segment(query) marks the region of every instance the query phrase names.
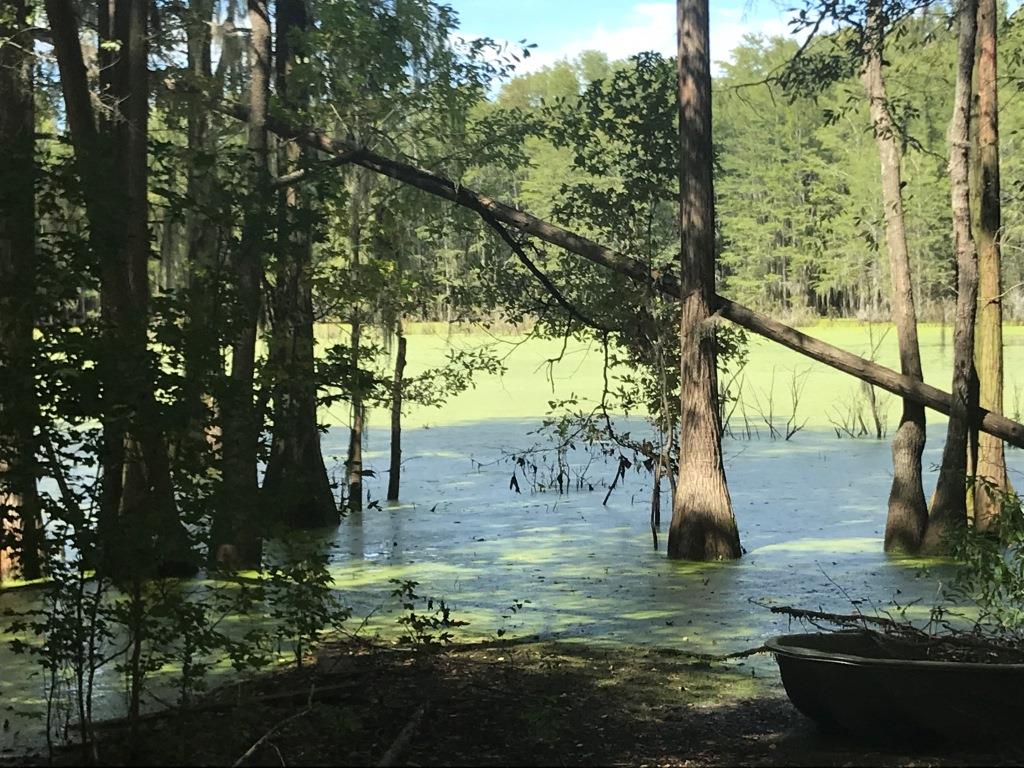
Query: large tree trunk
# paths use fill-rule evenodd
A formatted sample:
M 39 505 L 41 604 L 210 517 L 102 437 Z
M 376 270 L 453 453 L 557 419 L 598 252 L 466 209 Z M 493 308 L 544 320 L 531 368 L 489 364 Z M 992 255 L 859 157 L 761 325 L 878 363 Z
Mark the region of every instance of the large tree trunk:
M 217 175 L 214 163 L 215 147 L 212 140 L 210 115 L 202 99 L 193 97 L 188 103 L 187 134 L 189 165 L 187 170 L 186 193 L 190 206 L 185 212 L 185 238 L 187 265 L 187 298 L 188 314 L 185 321 L 184 354 L 186 391 L 184 396 L 190 417 L 185 438 L 202 449 L 205 443 L 203 435 L 207 410 L 204 400 L 210 393 L 211 378 L 222 372 L 217 333 L 220 323 L 217 285 L 221 277 L 219 259 L 219 228 L 212 218 L 217 204 Z M 188 71 L 194 80 L 205 88 L 212 84 L 211 24 L 214 11 L 214 0 L 192 0 L 186 21 Z
M 47 0 L 46 6 L 61 76 L 61 85 L 79 173 L 85 192 L 90 244 L 100 266 L 102 341 L 98 367 L 103 385 L 103 483 L 99 520 L 103 567 L 116 575 L 186 574 L 194 572 L 187 534 L 177 516 L 166 445 L 153 389 L 152 366 L 147 349 L 149 243 L 147 142 L 148 128 L 147 10 L 144 4 L 120 0 L 113 4 L 98 2 L 99 33 L 103 41 L 115 42 L 118 53 L 115 62 L 102 61 L 101 95 L 107 106 L 102 133 L 95 122 L 73 7 L 69 0 Z
M 977 0 L 962 0 L 958 14 L 957 75 L 952 119 L 949 134 L 950 153 L 949 164 L 951 199 L 957 266 L 957 301 L 954 328 L 954 363 L 950 417 L 935 496 L 922 549 L 928 553 L 944 550 L 946 537 L 965 527 L 967 522 L 966 495 L 966 470 L 969 417 L 976 405 L 976 391 L 973 386 L 975 318 L 978 290 L 978 270 L 977 255 L 971 229 L 969 180 L 970 112 L 976 29 Z
M 362 510 L 363 476 L 363 437 L 365 418 L 365 407 L 362 393 L 357 382 L 352 388 L 351 399 L 351 424 L 346 464 L 347 506 L 349 512 L 358 512 Z M 353 374 L 357 381 L 361 379 L 358 369 L 360 361 L 361 323 L 358 315 L 352 319 L 351 332 L 351 355 Z
M 338 524 L 338 513 L 322 454 L 317 413 L 317 388 L 314 361 L 314 321 L 312 303 L 312 238 L 306 212 L 310 200 L 302 200 L 297 186 L 287 186 L 279 192 L 275 307 L 269 354 L 273 379 L 274 415 L 273 438 L 263 489 L 265 500 L 290 527 L 312 528 Z M 289 81 L 294 64 L 305 55 L 303 38 L 308 24 L 305 0 L 277 0 L 277 96 L 286 108 L 302 111 L 308 104 L 308 94 Z M 294 142 L 287 142 L 280 150 L 278 167 L 280 174 L 301 166 L 304 150 Z
M 883 203 L 892 286 L 891 309 L 897 332 L 901 369 L 904 375 L 924 380 L 917 333 L 917 323 L 903 207 L 901 171 L 902 154 L 899 141 L 889 108 L 883 70 L 884 34 L 886 20 L 883 15 L 882 0 L 870 0 L 868 7 L 865 56 L 862 78 L 869 99 L 872 124 L 880 158 Z M 884 545 L 886 551 L 914 553 L 919 547 L 927 524 L 928 512 L 922 481 L 922 457 L 926 439 L 925 410 L 921 404 L 904 397 L 900 422 L 892 441 L 893 477 L 889 499 Z
M 362 511 L 363 475 L 363 439 L 366 414 L 365 397 L 362 387 L 363 376 L 360 371 L 361 356 L 362 310 L 358 302 L 353 302 L 351 320 L 351 425 L 348 452 L 346 463 L 347 507 L 350 512 Z M 369 194 L 369 176 L 356 167 L 353 175 L 350 202 L 350 223 L 348 236 L 353 270 L 359 270 L 363 237 L 362 222 L 363 211 Z
M 0 527 L 0 582 L 11 568 L 24 578 L 35 579 L 42 575 L 42 536 L 35 429 L 39 418 L 34 381 L 34 344 L 36 256 L 35 245 L 35 166 L 34 162 L 33 39 L 29 23 L 29 8 L 25 0 L 15 0 L 0 7 L 0 106 L 0 143 L 6 155 L 0 167 Z
M 45 5 L 59 70 L 66 117 L 74 149 L 76 168 L 83 189 L 89 230 L 89 247 L 98 259 L 108 260 L 117 247 L 117 206 L 115 186 L 116 173 L 112 157 L 111 138 L 106 130 L 100 131 L 94 116 L 86 69 L 83 59 L 74 7 L 70 0 L 46 0 Z M 117 512 L 120 505 L 124 441 L 123 427 L 119 421 L 104 415 L 100 456 L 103 478 L 100 502 L 99 528 L 103 539 L 108 540 L 107 529 L 117 530 Z M 97 5 L 100 38 L 107 41 L 112 35 L 109 6 L 100 1 Z M 109 50 L 101 46 L 103 87 L 108 87 L 113 66 L 104 53 Z M 101 301 L 101 313 L 106 335 L 110 334 L 114 322 L 108 302 Z M 100 356 L 100 371 L 104 381 L 114 378 L 108 362 L 110 355 L 104 351 Z M 113 391 L 104 391 L 103 411 L 113 411 Z M 108 270 L 100 265 L 101 294 Z M 99 548 L 107 549 L 108 541 L 102 541 Z
M 115 393 L 115 404 L 129 404 L 129 421 L 124 424 L 125 439 L 122 493 L 119 510 L 123 532 L 128 534 L 125 551 L 143 559 L 134 564 L 147 574 L 155 556 L 157 574 L 191 574 L 195 569 L 189 562 L 189 539 L 177 516 L 166 443 L 153 390 L 152 366 L 149 360 L 147 331 L 148 323 L 150 240 L 148 194 L 148 120 L 149 114 L 147 6 L 131 0 L 117 0 L 113 26 L 120 46 L 111 92 L 121 111 L 114 126 L 115 163 L 124 189 L 122 216 L 123 231 L 115 257 L 105 259 L 102 299 L 114 321 L 114 330 L 109 339 L 114 344 L 106 350 L 113 362 L 108 368 L 114 378 L 104 382 Z M 152 536 L 158 540 L 156 552 L 151 554 L 143 543 Z
M 401 318 L 396 324 L 397 347 L 394 373 L 391 396 L 391 428 L 389 482 L 387 496 L 387 501 L 398 501 L 400 488 L 402 449 L 401 445 L 402 431 L 402 413 L 404 382 L 404 371 L 406 364 L 407 340 L 403 332 Z
M 681 316 L 680 327 L 681 403 L 679 473 L 668 540 L 668 557 L 675 559 L 704 560 L 735 559 L 741 554 L 739 537 L 727 487 L 721 448 L 721 425 L 718 416 L 714 326 L 709 322 L 715 298 L 714 207 L 712 179 L 711 108 L 711 83 L 709 53 L 709 12 L 707 0 L 677 0 L 680 139 Z
M 1001 256 L 999 238 L 1001 225 L 997 66 L 997 12 L 995 0 L 980 0 L 978 10 L 978 58 L 977 62 L 978 112 L 977 158 L 979 206 L 979 214 L 976 232 L 979 271 L 977 333 L 975 356 L 979 385 L 979 402 L 982 407 L 999 412 L 1003 409 L 1003 357 Z M 997 489 L 1005 490 L 1009 487 L 1003 441 L 983 432 L 978 439 L 976 475 Z M 988 529 L 999 516 L 1001 500 L 982 483 L 977 483 L 973 494 L 975 525 L 980 530 Z
M 262 554 L 261 532 L 264 525 L 258 483 L 257 456 L 262 414 L 257 412 L 254 403 L 254 378 L 264 256 L 269 235 L 270 195 L 267 120 L 271 63 L 270 23 L 266 0 L 249 0 L 250 47 L 249 120 L 248 132 L 249 194 L 246 201 L 241 242 L 235 255 L 233 269 L 236 317 L 227 395 L 219 403 L 222 417 L 223 472 L 222 492 L 211 537 L 210 557 L 228 566 L 259 567 Z
M 653 272 L 642 262 L 434 173 L 334 138 L 319 130 L 297 126 L 276 118 L 270 118 L 267 125 L 273 132 L 334 156 L 332 164 L 343 160 L 363 167 L 474 211 L 485 211 L 496 220 L 517 230 L 562 248 L 604 268 L 673 297 L 680 298 L 680 287 L 672 274 Z M 949 393 L 815 338 L 720 295 L 715 295 L 715 313 L 748 330 L 818 362 L 850 375 L 900 397 L 908 398 L 948 416 L 951 409 L 951 397 Z M 971 414 L 972 422 L 980 429 L 1024 449 L 1024 425 L 984 408 L 976 408 Z M 248 119 L 248 110 L 236 103 L 219 106 L 226 114 L 243 121 Z

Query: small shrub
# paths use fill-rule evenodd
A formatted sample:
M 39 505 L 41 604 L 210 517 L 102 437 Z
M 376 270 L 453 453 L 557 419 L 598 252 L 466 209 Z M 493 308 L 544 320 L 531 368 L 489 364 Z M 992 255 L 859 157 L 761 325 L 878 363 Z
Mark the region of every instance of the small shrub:
M 1015 493 L 1005 491 L 980 477 L 976 482 L 984 492 L 999 500 L 1000 512 L 993 525 L 986 531 L 979 531 L 972 526 L 954 535 L 950 541 L 952 554 L 961 563 L 956 576 L 946 591 L 948 596 L 958 602 L 968 602 L 979 608 L 974 628 L 977 632 L 997 636 L 1017 642 L 1024 642 L 1024 514 L 1021 507 L 1021 498 Z
M 455 638 L 451 630 L 463 626 L 467 626 L 469 622 L 451 618 L 451 609 L 443 599 L 420 596 L 415 591 L 420 583 L 410 580 L 389 579 L 389 582 L 396 585 L 390 594 L 399 600 L 405 613 L 396 621 L 407 630 L 397 641 L 401 644 L 410 645 L 418 649 L 435 650 L 450 643 Z M 424 601 L 425 611 L 417 614 L 417 601 Z
M 275 623 L 274 633 L 280 643 L 284 641 L 291 643 L 296 665 L 301 668 L 305 655 L 317 649 L 326 631 L 338 630 L 351 615 L 351 610 L 342 604 L 332 588 L 332 581 L 327 567 L 328 555 L 286 540 L 284 564 L 271 566 L 262 581 L 270 608 L 269 616 Z

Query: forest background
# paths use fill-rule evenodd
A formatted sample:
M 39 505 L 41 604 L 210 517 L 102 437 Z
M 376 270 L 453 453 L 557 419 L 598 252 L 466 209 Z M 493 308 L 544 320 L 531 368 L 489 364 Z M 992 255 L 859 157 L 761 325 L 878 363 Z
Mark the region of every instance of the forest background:
M 516 77 L 531 45 L 459 37 L 457 16 L 448 5 L 282 2 L 273 7 L 210 2 L 157 4 L 145 20 L 128 3 L 115 12 L 66 2 L 11 5 L 10 42 L 32 32 L 35 15 L 49 24 L 30 46 L 6 45 L 11 137 L 15 160 L 7 172 L 14 277 L 5 281 L 9 466 L 14 492 L 58 519 L 86 499 L 97 502 L 97 530 L 131 521 L 124 504 L 143 506 L 142 531 L 157 526 L 182 557 L 200 523 L 209 560 L 223 543 L 252 538 L 243 562 L 259 561 L 251 520 L 269 510 L 288 527 L 317 527 L 364 503 L 362 443 L 367 407 L 389 407 L 393 429 L 388 498 L 399 498 L 402 411 L 415 404 L 436 406 L 472 386 L 474 374 L 501 372 L 503 364 L 490 347 L 452 349 L 434 368 L 406 375 L 406 329 L 415 322 L 444 321 L 599 345 L 609 369 L 596 413 L 605 424 L 574 415 L 575 400 L 551 401 L 549 426 L 577 421 L 574 434 L 610 440 L 667 470 L 678 426 L 677 307 L 651 285 L 631 284 L 559 249 L 523 241 L 474 205 L 453 208 L 394 179 L 379 178 L 361 153 L 383 152 L 486 193 L 634 258 L 650 274 L 672 276 L 678 250 L 676 89 L 673 60 L 651 51 L 617 62 L 594 50 Z M 831 318 L 884 321 L 890 314 L 877 148 L 860 79 L 860 58 L 849 53 L 856 26 L 821 32 L 813 14 L 840 13 L 839 6 L 809 4 L 792 22 L 805 39 L 749 35 L 720 67 L 714 85 L 717 288 L 722 294 L 792 323 Z M 952 107 L 956 56 L 951 9 L 937 3 L 892 6 L 885 50 L 888 107 L 903 157 L 902 186 L 911 279 L 920 318 L 947 324 L 957 292 L 944 129 Z M 1024 312 L 1024 239 L 1019 66 L 1024 52 L 1021 16 L 1000 14 L 1002 193 L 1002 316 L 1012 322 Z M 351 425 L 344 483 L 329 479 L 320 447 L 319 408 L 348 405 Z M 614 434 L 609 413 L 646 413 L 659 431 L 658 447 Z M 719 365 L 735 374 L 746 358 L 744 335 L 718 324 Z M 325 127 L 353 150 L 338 154 L 332 139 L 305 138 L 296 125 Z M 37 502 L 36 476 L 64 481 L 60 493 Z M 725 373 L 719 400 L 723 421 L 739 399 Z M 81 475 L 87 454 L 101 470 L 90 482 Z M 132 488 L 134 465 L 150 487 Z
M 77 692 L 82 742 L 88 744 L 93 672 L 111 660 L 125 676 L 130 721 L 137 727 L 146 675 L 180 660 L 183 702 L 195 694 L 214 645 L 239 666 L 266 664 L 287 640 L 299 665 L 324 632 L 349 616 L 332 591 L 326 550 L 291 555 L 289 533 L 330 527 L 365 508 L 385 511 L 363 483 L 375 473 L 363 457 L 368 408 L 390 410 L 388 501 L 401 499 L 403 414 L 413 406 L 440 406 L 507 364 L 493 346 L 451 345 L 433 367 L 406 366 L 413 323 L 441 323 L 542 338 L 553 344 L 549 367 L 583 344 L 601 355 L 597 404 L 553 396 L 541 426 L 554 445 L 511 455 L 509 492 L 607 488 L 606 502 L 628 470 L 651 472 L 651 528 L 657 548 L 661 490 L 682 475 L 674 461 L 713 446 L 721 475 L 720 433 L 705 440 L 681 429 L 680 370 L 680 302 L 660 292 L 680 276 L 680 176 L 697 166 L 681 162 L 676 62 L 655 52 L 614 61 L 594 50 L 516 77 L 530 44 L 461 38 L 452 8 L 426 0 L 79 2 L 4 3 L 0 130 L 11 161 L 0 169 L 0 350 L 0 442 L 4 506 L 3 568 L 29 580 L 48 576 L 42 619 L 15 623 L 15 633 L 67 640 L 30 647 Z M 786 37 L 747 37 L 714 81 L 715 287 L 721 294 L 796 324 L 828 318 L 885 322 L 891 313 L 877 147 L 860 77 L 862 51 L 855 26 L 818 34 L 808 46 Z M 957 77 L 953 7 L 924 3 L 886 3 L 886 102 L 900 146 L 912 284 L 921 319 L 947 323 L 958 295 L 945 135 Z M 1000 12 L 1003 318 L 1012 322 L 1024 314 L 1024 162 L 1021 152 L 1024 16 Z M 508 230 L 470 188 L 584 235 L 630 257 L 635 281 Z M 219 571 L 254 570 L 259 596 L 223 609 L 226 616 L 257 605 L 274 628 L 239 638 L 218 633 L 209 605 L 171 578 Z M 706 421 L 725 424 L 744 401 L 730 387 L 749 355 L 745 334 L 712 321 L 722 377 L 706 376 Z M 788 440 L 803 426 L 796 415 L 801 383 L 793 369 L 791 412 L 757 414 L 772 439 Z M 346 460 L 324 460 L 324 412 L 348 410 Z M 592 448 L 614 471 L 592 484 L 566 458 L 577 445 Z M 885 435 L 871 387 L 864 388 L 876 429 L 846 419 L 835 436 Z M 449 615 L 442 606 L 417 631 L 447 634 Z M 705 548 L 685 560 L 741 556 L 736 534 L 729 553 Z M 625 413 L 649 418 L 646 432 L 612 421 Z M 391 595 L 415 607 L 415 583 L 406 580 Z M 807 4 L 810 14 L 854 8 L 823 1 Z M 410 179 L 461 205 L 456 208 L 407 184 Z

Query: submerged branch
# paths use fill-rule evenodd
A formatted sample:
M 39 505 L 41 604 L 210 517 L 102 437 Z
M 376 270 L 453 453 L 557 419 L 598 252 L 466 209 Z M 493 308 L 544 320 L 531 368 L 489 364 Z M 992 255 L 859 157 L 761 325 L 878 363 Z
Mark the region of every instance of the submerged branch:
M 1024 650 L 1010 640 L 1003 640 L 981 634 L 976 626 L 970 631 L 958 630 L 946 624 L 941 624 L 942 634 L 937 634 L 915 626 L 907 620 L 900 621 L 888 616 L 871 616 L 860 613 L 842 614 L 784 606 L 773 605 L 754 599 L 752 603 L 778 614 L 782 614 L 801 621 L 806 621 L 819 628 L 820 623 L 849 630 L 857 630 L 868 636 L 891 656 L 898 658 L 941 661 L 982 662 L 1000 661 L 1016 663 L 1024 662 Z

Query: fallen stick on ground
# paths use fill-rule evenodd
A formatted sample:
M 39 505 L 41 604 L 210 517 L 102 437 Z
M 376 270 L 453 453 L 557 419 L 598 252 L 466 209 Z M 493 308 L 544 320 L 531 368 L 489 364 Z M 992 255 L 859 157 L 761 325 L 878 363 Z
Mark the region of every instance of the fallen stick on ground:
M 249 747 L 247 751 L 234 762 L 232 768 L 238 768 L 249 758 L 254 754 L 257 749 L 273 735 L 278 732 L 287 724 L 309 713 L 313 707 L 313 699 L 316 688 L 314 683 L 310 689 L 306 707 L 302 710 L 282 720 L 275 725 Z M 279 751 L 277 756 L 281 757 Z
M 178 708 L 168 708 L 139 715 L 138 723 L 186 715 L 231 710 L 240 707 L 236 701 L 213 701 L 190 707 L 183 711 Z M 317 688 L 317 697 L 319 702 L 345 700 L 346 697 L 338 694 L 351 693 L 353 701 L 359 698 L 358 692 L 353 692 L 351 682 Z M 249 704 L 270 704 L 303 698 L 307 695 L 305 690 L 293 690 L 263 695 L 256 695 L 247 700 Z M 128 717 L 96 721 L 93 725 L 94 729 L 110 730 L 126 726 L 130 722 Z
M 716 654 L 694 653 L 684 651 L 680 651 L 678 655 L 684 657 L 697 659 L 701 661 L 712 662 L 716 662 L 749 657 L 755 655 L 768 652 L 768 648 L 762 645 L 757 647 L 726 654 Z
M 391 745 L 378 762 L 377 767 L 382 768 L 394 766 L 415 735 L 419 728 L 428 706 L 427 704 L 421 704 L 413 713 L 409 720 L 400 732 Z

